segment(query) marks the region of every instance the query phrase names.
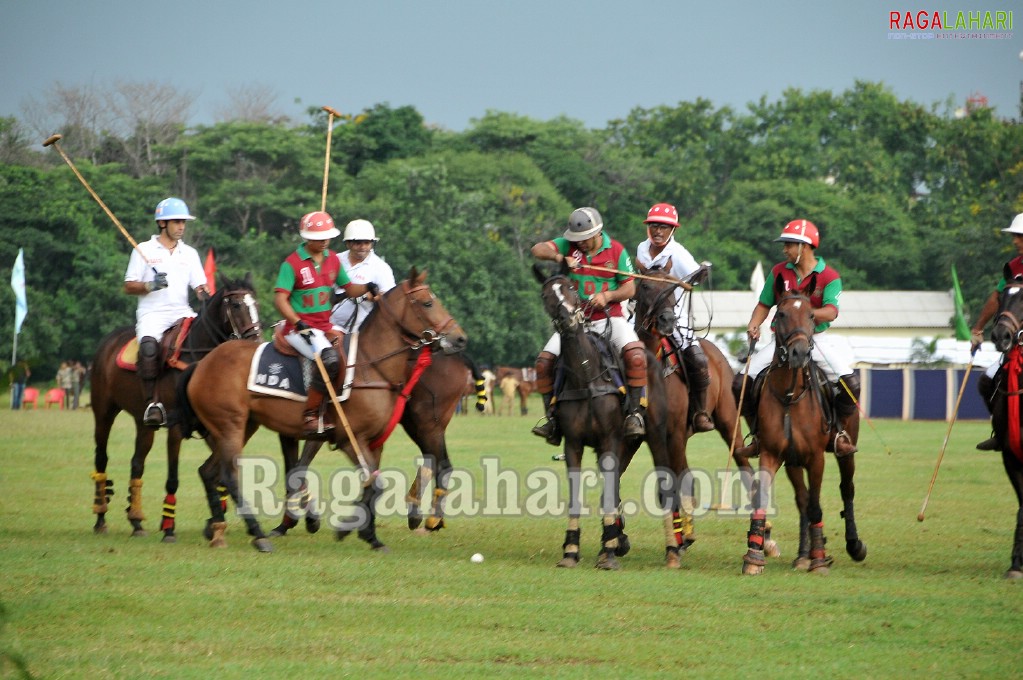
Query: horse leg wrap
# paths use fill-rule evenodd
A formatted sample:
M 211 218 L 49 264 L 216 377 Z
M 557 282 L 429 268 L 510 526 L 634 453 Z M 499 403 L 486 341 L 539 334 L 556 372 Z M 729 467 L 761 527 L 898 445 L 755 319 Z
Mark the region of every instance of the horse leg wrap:
M 605 515 L 603 518 L 603 527 L 601 541 L 605 550 L 612 551 L 618 547 L 620 531 L 616 515 Z
M 581 533 L 580 529 L 570 529 L 566 531 L 563 546 L 563 558 L 570 558 L 578 560 L 580 551 L 580 547 Z
M 305 499 L 301 492 L 296 492 L 287 497 L 286 504 L 286 510 L 285 517 L 292 519 L 292 521 L 303 516 L 304 513 Z
M 766 518 L 766 511 L 762 510 L 755 510 L 751 517 L 751 525 L 750 530 L 747 535 L 748 543 L 748 550 L 743 560 L 746 565 L 765 566 L 766 562 L 765 554 L 763 549 Z
M 106 473 L 93 472 L 91 475 L 95 486 L 93 508 L 93 514 L 100 514 L 108 512 L 108 504 L 114 493 L 113 484 L 112 480 L 107 479 Z
M 162 510 L 162 518 L 160 530 L 165 532 L 169 530 L 174 530 L 175 526 L 176 510 L 176 498 L 174 494 L 167 494 L 164 500 Z
M 229 495 L 226 485 L 219 485 L 216 487 L 219 494 L 219 500 L 222 512 L 226 512 L 228 503 Z
M 425 525 L 427 530 L 432 531 L 437 531 L 445 527 L 443 514 L 444 504 L 444 499 L 447 493 L 446 489 L 435 488 L 433 495 L 433 501 L 431 511 L 431 516 L 426 519 Z
M 127 515 L 129 520 L 144 520 L 145 518 L 142 508 L 142 490 L 143 480 L 139 478 L 130 479 L 129 487 L 128 506 L 126 509 Z
M 822 563 L 826 560 L 825 543 L 825 539 L 823 531 L 823 521 L 815 524 L 810 524 L 810 551 L 809 556 L 812 562 Z
M 683 539 L 684 539 L 683 524 L 682 518 L 680 513 L 676 511 L 672 513 L 672 522 L 674 538 L 677 545 L 682 545 Z

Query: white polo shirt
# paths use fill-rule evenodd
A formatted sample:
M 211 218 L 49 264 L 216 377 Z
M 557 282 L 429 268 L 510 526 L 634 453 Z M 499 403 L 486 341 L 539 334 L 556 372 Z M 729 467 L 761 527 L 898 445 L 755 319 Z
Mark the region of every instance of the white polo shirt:
M 350 251 L 346 250 L 338 254 L 341 264 L 352 283 L 360 284 L 375 283 L 378 287 L 381 294 L 390 290 L 396 285 L 393 273 L 389 265 L 372 250 L 363 261 L 353 265 L 350 259 Z M 334 307 L 330 319 L 332 325 L 346 331 L 357 330 L 376 304 L 367 300 L 365 295 L 355 299 L 345 298 Z M 353 329 L 348 329 L 347 325 L 358 309 L 356 325 Z
M 167 273 L 168 287 L 139 296 L 137 311 L 136 333 L 139 338 L 151 336 L 159 340 L 163 334 L 177 319 L 196 316 L 189 303 L 189 290 L 206 284 L 206 276 L 197 251 L 180 240 L 173 250 L 169 250 L 160 243 L 158 235 L 153 235 L 150 240 L 140 243 L 138 249 L 133 249 L 125 275 L 125 282 L 147 282 L 155 279 L 155 271 Z M 143 252 L 148 264 L 139 253 L 139 249 Z

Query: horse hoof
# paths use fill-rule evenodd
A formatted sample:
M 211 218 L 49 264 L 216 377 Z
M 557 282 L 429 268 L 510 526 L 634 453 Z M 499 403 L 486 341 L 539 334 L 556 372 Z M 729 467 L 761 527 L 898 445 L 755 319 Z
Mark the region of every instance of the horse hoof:
M 320 530 L 321 526 L 321 521 L 319 517 L 312 518 L 307 516 L 305 521 L 305 525 L 307 533 L 314 534 Z
M 798 571 L 808 571 L 810 567 L 811 562 L 808 557 L 797 557 L 792 563 L 792 569 Z
M 261 553 L 270 553 L 273 551 L 271 543 L 268 538 L 257 538 L 252 541 L 253 546 Z
M 346 538 L 351 534 L 351 530 L 337 530 L 335 536 L 337 541 L 342 541 Z
M 149 533 L 143 529 L 134 529 L 131 534 L 131 538 L 137 538 L 146 537 Z
M 857 540 L 847 542 L 846 550 L 853 561 L 860 562 L 866 558 L 867 554 L 867 546 L 861 541 Z
M 172 533 L 169 533 L 164 535 L 161 541 L 162 543 L 166 543 L 168 544 L 177 542 L 177 538 L 176 535 Z
M 1023 579 L 1023 570 L 1018 570 L 1010 569 L 1005 573 L 1004 578 L 1007 580 L 1018 580 Z
M 781 552 L 778 546 L 776 541 L 772 540 L 767 540 L 764 544 L 764 552 L 766 557 L 776 558 L 781 557 Z
M 599 556 L 595 565 L 595 568 L 606 570 L 618 570 L 622 567 L 615 555 L 611 552 L 603 551 Z
M 371 550 L 377 553 L 382 554 L 387 554 L 391 552 L 389 547 L 386 545 L 381 543 L 381 544 L 371 546 Z
M 830 572 L 829 566 L 824 565 L 815 567 L 812 563 L 807 573 L 811 573 L 817 575 L 823 576 L 827 576 Z
M 428 531 L 435 532 L 445 528 L 444 518 L 442 517 L 432 516 L 427 518 L 425 526 Z
M 422 522 L 422 517 L 417 515 L 418 516 L 409 516 L 407 520 L 409 531 L 416 531 L 421 526 Z
M 678 549 L 673 549 L 669 547 L 666 548 L 665 563 L 665 567 L 669 569 L 681 569 L 681 560 Z
M 833 558 L 828 555 L 821 558 L 815 558 L 811 560 L 808 568 L 808 572 L 817 573 L 823 575 L 827 575 L 829 572 L 829 568 L 833 563 Z
M 578 565 L 579 561 L 578 554 L 574 555 L 566 555 L 555 565 L 559 568 L 574 568 Z
M 614 550 L 615 556 L 622 557 L 628 554 L 631 549 L 631 543 L 627 534 L 621 533 L 618 538 L 618 545 Z
M 744 561 L 741 574 L 746 575 L 761 575 L 764 571 L 765 568 L 764 565 L 760 565 L 749 563 Z
M 269 532 L 268 535 L 271 538 L 277 538 L 286 536 L 288 529 L 283 524 L 276 527 Z
M 209 534 L 209 546 L 212 548 L 225 548 L 227 545 L 225 535 L 227 526 L 226 522 L 212 522 L 207 525 L 206 530 Z
M 100 526 L 94 526 L 93 533 L 97 535 L 104 535 L 108 533 L 108 528 L 105 524 Z

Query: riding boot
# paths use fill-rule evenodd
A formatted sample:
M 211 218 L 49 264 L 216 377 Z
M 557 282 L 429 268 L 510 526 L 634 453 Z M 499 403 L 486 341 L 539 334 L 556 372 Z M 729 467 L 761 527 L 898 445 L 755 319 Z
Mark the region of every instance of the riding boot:
M 303 426 L 302 439 L 319 439 L 329 432 L 334 429 L 334 425 L 324 413 L 322 428 L 320 421 L 320 410 L 326 393 L 313 385 L 308 391 L 307 400 L 303 414 Z
M 627 413 L 624 423 L 623 433 L 626 439 L 643 437 L 646 433 L 644 414 L 647 402 L 646 395 L 647 367 L 646 351 L 641 343 L 627 343 L 623 350 L 626 378 L 626 409 Z
M 139 349 L 137 363 L 137 372 L 142 384 L 142 392 L 147 404 L 143 417 L 143 425 L 153 429 L 157 429 L 166 424 L 166 412 L 164 406 L 154 398 L 157 381 L 160 375 L 161 363 L 160 349 L 158 341 L 154 337 L 146 336 L 139 340 Z
M 707 432 L 714 430 L 714 423 L 706 408 L 706 394 L 711 380 L 706 356 L 697 340 L 683 351 L 683 359 L 689 384 L 689 410 L 692 415 L 691 420 L 694 432 Z
M 848 431 L 849 422 L 857 412 L 857 405 L 860 392 L 860 382 L 857 374 L 853 373 L 841 377 L 835 401 L 835 415 L 840 427 L 834 435 L 831 447 L 838 458 L 858 452 L 856 445 Z M 841 386 L 844 381 L 845 387 Z
M 753 458 L 759 456 L 759 444 L 756 435 L 756 420 L 757 402 L 753 387 L 754 380 L 739 372 L 733 379 L 732 392 L 737 404 L 742 397 L 742 411 L 740 415 L 745 418 L 750 428 L 751 439 L 750 443 L 735 450 L 734 453 L 746 458 Z M 741 391 L 744 379 L 746 383 L 745 392 Z
M 994 395 L 996 387 L 996 380 L 983 373 L 978 381 L 978 390 L 982 398 L 985 405 L 990 413 L 991 409 L 991 401 Z M 976 449 L 983 451 L 996 451 L 1001 450 L 1001 445 L 994 433 L 990 438 L 977 444 Z
M 562 437 L 557 421 L 554 417 L 553 395 L 554 385 L 554 364 L 556 359 L 555 355 L 545 352 L 541 352 L 537 359 L 535 366 L 536 370 L 536 387 L 543 400 L 545 418 L 531 429 L 532 433 L 543 438 L 548 443 L 554 446 L 560 445 Z

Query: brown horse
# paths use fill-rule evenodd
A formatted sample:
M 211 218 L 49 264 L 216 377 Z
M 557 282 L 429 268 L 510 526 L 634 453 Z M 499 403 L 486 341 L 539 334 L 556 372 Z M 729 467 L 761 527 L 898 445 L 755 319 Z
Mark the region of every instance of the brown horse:
M 424 460 L 407 495 L 409 530 L 419 529 L 424 523 L 420 508 L 426 487 L 434 480 L 434 488 L 430 514 L 425 520 L 425 531 L 437 531 L 445 527 L 443 508 L 452 466 L 447 449 L 445 433 L 468 381 L 482 381 L 483 377 L 474 361 L 464 352 L 450 354 L 441 352 L 432 354 L 431 362 L 413 388 L 400 422 L 408 435 L 421 451 Z M 280 525 L 271 531 L 271 536 L 283 536 L 295 525 L 304 507 L 307 531 L 314 533 L 319 529 L 320 521 L 314 510 L 315 504 L 299 478 L 288 485 L 288 508 Z M 298 439 L 279 434 L 287 475 L 299 468 Z M 306 467 L 310 464 L 323 444 L 318 441 L 306 441 L 301 455 Z M 418 355 L 409 358 L 409 363 L 414 364 Z M 376 451 L 375 455 L 382 456 L 382 451 Z M 410 364 L 408 373 L 414 369 Z
M 1006 265 L 1005 277 L 1008 282 L 1000 296 L 1000 304 L 991 337 L 997 349 L 1002 352 L 1007 352 L 1005 361 L 996 377 L 997 387 L 991 400 L 992 420 L 993 428 L 1001 445 L 1003 465 L 1017 498 L 1018 507 L 1009 568 L 1005 574 L 1006 579 L 1023 579 L 1023 444 L 1019 433 L 1023 419 L 1023 399 L 1019 398 L 1022 387 L 1020 376 L 1023 371 L 1023 286 L 1023 280 L 1013 278 Z
M 126 326 L 114 330 L 102 340 L 94 357 L 91 378 L 91 405 L 94 417 L 95 458 L 93 511 L 96 515 L 94 533 L 107 533 L 105 517 L 109 500 L 114 492 L 112 480 L 107 477 L 109 435 L 115 419 L 122 410 L 133 416 L 136 430 L 127 513 L 135 536 L 143 536 L 142 480 L 146 458 L 154 442 L 155 430 L 143 426 L 142 419 L 147 404 L 136 371 L 118 366 L 117 358 L 123 347 L 135 337 L 135 328 Z M 261 328 L 251 275 L 240 281 L 222 280 L 219 289 L 202 307 L 182 345 L 180 360 L 185 363 L 197 362 L 224 341 L 234 338 L 253 340 L 261 339 Z M 175 496 L 178 486 L 178 464 L 182 435 L 177 423 L 175 384 L 182 371 L 168 367 L 160 378 L 156 390 L 168 411 L 167 447 L 168 473 L 162 525 L 164 543 L 175 541 Z
M 833 560 L 826 552 L 820 496 L 824 467 L 824 454 L 832 429 L 834 419 L 826 392 L 831 387 L 811 359 L 812 341 L 815 325 L 809 298 L 797 290 L 785 291 L 783 278 L 779 275 L 774 283 L 777 302 L 774 325 L 776 348 L 771 365 L 766 369 L 757 410 L 758 433 L 760 457 L 758 474 L 752 490 L 752 510 L 747 552 L 743 559 L 743 574 L 755 575 L 762 573 L 765 565 L 764 540 L 767 506 L 776 473 L 783 462 L 796 494 L 796 503 L 800 513 L 800 548 L 793 567 L 826 574 Z M 846 550 L 854 560 L 860 561 L 866 558 L 866 546 L 859 540 L 854 518 L 853 497 L 854 454 L 838 457 L 846 532 Z M 802 289 L 812 290 L 817 286 L 814 273 Z
M 508 366 L 498 366 L 495 371 L 496 375 L 496 380 L 498 384 L 507 375 L 513 375 L 518 381 L 518 385 L 516 389 L 520 404 L 520 415 L 524 416 L 528 414 L 528 399 L 529 395 L 536 391 L 535 378 L 535 370 L 531 367 L 523 368 L 519 368 Z
M 370 450 L 369 442 L 385 432 L 407 374 L 407 355 L 426 344 L 442 343 L 451 352 L 464 350 L 468 338 L 425 283 L 426 274 L 413 268 L 408 278 L 382 296 L 360 330 L 361 357 L 355 365 L 353 389 L 343 408 L 355 441 L 350 441 L 344 427 L 333 430 L 334 441 L 366 474 L 362 496 L 357 508 L 359 536 L 377 550 L 385 547 L 375 535 L 374 503 L 378 492 L 379 451 Z M 243 502 L 238 483 L 237 467 L 244 445 L 260 425 L 293 438 L 301 438 L 304 403 L 248 391 L 246 381 L 257 348 L 249 343 L 228 342 L 218 348 L 186 375 L 178 389 L 187 395 L 182 401 L 189 419 L 182 424 L 186 432 L 199 421 L 203 425 L 212 454 L 199 469 L 211 511 L 206 533 L 212 546 L 223 546 L 226 523 L 217 484 L 223 482 L 235 503 L 257 550 L 271 551 L 271 545 L 255 517 L 254 511 Z M 357 523 L 346 519 L 338 534 L 345 537 Z
M 675 308 L 677 282 L 659 268 L 647 269 L 641 267 L 640 271 L 645 278 L 637 280 L 635 319 L 637 334 L 651 353 L 658 358 L 658 364 L 662 374 L 668 377 L 665 382 L 669 413 L 667 438 L 673 472 L 681 481 L 681 497 L 676 499 L 673 516 L 676 539 L 683 553 L 695 539 L 692 520 L 692 509 L 695 505 L 691 479 L 685 476 L 689 469 L 686 453 L 688 439 L 693 433 L 689 411 L 688 379 L 685 373 L 684 364 L 672 338 L 678 320 Z M 727 445 L 736 432 L 735 449 L 742 444 L 742 432 L 736 429 L 737 409 L 730 387 L 734 377 L 731 367 L 718 348 L 711 342 L 701 338 L 700 345 L 707 359 L 711 378 L 707 393 L 707 404 L 717 429 Z M 751 472 L 747 460 L 736 457 L 736 462 Z M 627 465 L 632 453 L 627 452 Z
M 563 385 L 556 398 L 555 418 L 564 437 L 564 449 L 569 485 L 569 520 L 559 567 L 576 567 L 580 558 L 581 477 L 580 468 L 584 446 L 595 448 L 602 479 L 601 510 L 603 526 L 601 549 L 596 566 L 607 571 L 621 568 L 617 558 L 626 554 L 631 547 L 619 512 L 620 500 L 620 480 L 627 446 L 634 452 L 640 442 L 625 443 L 623 433 L 624 418 L 620 399 L 621 391 L 599 345 L 601 338 L 587 331 L 586 310 L 563 264 L 559 272 L 549 277 L 537 264 L 533 266 L 534 275 L 542 285 L 541 297 L 545 309 L 561 336 L 560 373 L 563 377 Z M 668 412 L 664 384 L 654 358 L 648 352 L 647 363 L 648 374 L 646 424 L 646 441 L 651 451 L 658 479 L 659 503 L 665 528 L 667 565 L 677 566 L 679 549 L 672 528 L 671 515 L 672 497 L 677 492 L 677 480 L 672 478 L 666 438 Z

